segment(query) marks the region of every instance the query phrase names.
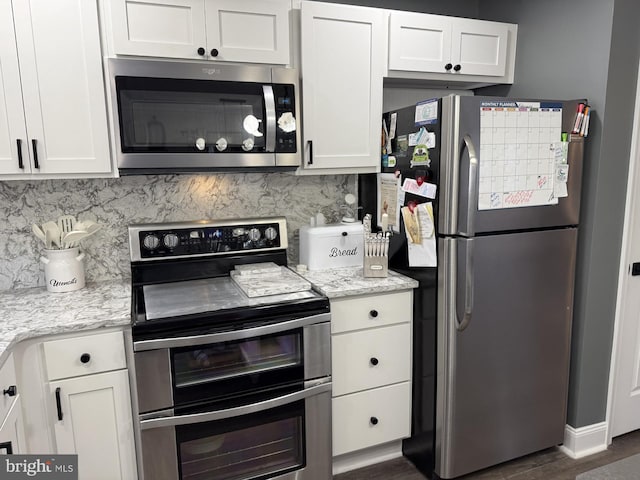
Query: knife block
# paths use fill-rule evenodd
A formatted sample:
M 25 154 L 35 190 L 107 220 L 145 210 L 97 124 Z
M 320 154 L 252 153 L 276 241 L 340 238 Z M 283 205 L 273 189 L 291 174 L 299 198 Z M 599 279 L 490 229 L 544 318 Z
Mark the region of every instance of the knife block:
M 363 276 L 366 278 L 383 278 L 388 276 L 388 254 L 384 254 L 385 249 L 379 249 L 383 252 L 377 251 L 373 248 L 370 248 L 370 243 L 376 243 L 369 240 L 374 240 L 366 237 L 365 237 L 365 250 L 363 266 Z

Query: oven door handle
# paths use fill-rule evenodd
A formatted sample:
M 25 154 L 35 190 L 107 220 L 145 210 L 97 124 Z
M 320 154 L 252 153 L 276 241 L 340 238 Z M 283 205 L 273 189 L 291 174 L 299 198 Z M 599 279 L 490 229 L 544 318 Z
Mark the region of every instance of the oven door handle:
M 214 421 L 237 417 L 271 409 L 289 404 L 314 396 L 331 391 L 332 385 L 330 381 L 329 381 L 292 393 L 275 398 L 248 405 L 203 413 L 201 413 L 157 418 L 144 420 L 140 421 L 141 430 L 169 427 Z
M 184 347 L 226 342 L 236 340 L 241 340 L 291 330 L 298 328 L 323 322 L 330 322 L 330 313 L 324 313 L 283 322 L 250 328 L 218 333 L 171 338 L 167 338 L 138 341 L 134 342 L 134 352 L 168 348 Z

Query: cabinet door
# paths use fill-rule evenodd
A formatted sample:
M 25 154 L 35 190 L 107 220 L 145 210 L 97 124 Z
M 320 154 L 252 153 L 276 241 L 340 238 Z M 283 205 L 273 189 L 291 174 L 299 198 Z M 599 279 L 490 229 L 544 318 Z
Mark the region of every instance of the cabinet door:
M 451 60 L 451 18 L 437 15 L 391 12 L 389 26 L 389 69 L 410 71 L 444 73 L 452 69 Z
M 90 478 L 96 480 L 133 479 L 137 478 L 128 375 L 126 369 L 111 372 L 85 376 L 49 383 L 51 395 L 50 401 L 54 424 L 54 431 L 58 454 L 78 454 L 80 478 Z
M 463 75 L 505 76 L 507 58 L 508 26 L 500 23 L 468 19 L 454 18 L 452 22 L 452 35 L 451 62 L 455 65 L 461 65 L 458 74 Z
M 107 173 L 111 171 L 111 162 L 109 152 L 104 82 L 103 78 L 97 7 L 96 1 L 78 0 L 23 0 L 13 2 L 15 26 L 28 137 L 28 147 L 32 157 L 34 173 Z
M 219 61 L 251 62 L 275 64 L 290 64 L 289 51 L 289 22 L 290 0 L 216 0 L 206 3 L 207 54 Z
M 386 31 L 385 24 L 385 13 L 379 9 L 305 1 L 301 6 L 301 49 L 303 104 L 305 169 L 322 168 L 377 167 L 380 161 L 380 140 L 382 105 L 382 87 Z
M 27 140 L 21 89 L 20 77 L 12 9 L 11 0 L 0 0 L 0 174 L 23 173 L 30 173 L 30 167 L 27 146 Z M 21 142 L 22 168 L 20 166 L 18 147 L 18 142 Z
M 13 454 L 26 453 L 24 429 L 21 407 L 20 397 L 18 394 L 14 401 L 0 428 L 0 454 Z
M 204 0 L 110 0 L 112 35 L 114 53 L 120 55 L 137 55 L 176 58 L 204 58 L 204 54 L 199 54 L 197 49 L 206 47 Z

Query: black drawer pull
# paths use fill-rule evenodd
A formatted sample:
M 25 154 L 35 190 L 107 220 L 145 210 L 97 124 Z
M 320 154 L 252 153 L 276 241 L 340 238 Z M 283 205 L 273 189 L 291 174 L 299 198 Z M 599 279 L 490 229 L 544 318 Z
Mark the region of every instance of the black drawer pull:
M 81 363 L 85 364 L 89 362 L 91 359 L 91 358 L 90 354 L 86 353 L 83 353 L 80 358 Z
M 3 394 L 8 396 L 11 397 L 15 396 L 17 393 L 17 388 L 15 385 L 11 385 L 13 386 L 10 386 L 6 389 L 3 390 Z
M 371 365 L 375 366 L 378 365 L 379 361 L 377 358 L 373 357 L 370 360 Z
M 213 57 L 217 57 L 219 55 L 219 51 L 217 49 L 213 48 L 210 53 L 211 56 Z
M 369 312 L 370 317 L 375 318 L 379 315 L 378 311 L 374 309 Z
M 63 420 L 63 415 L 61 401 L 61 393 L 60 395 L 61 388 L 57 387 L 55 391 L 56 400 L 57 412 L 58 420 L 61 421 Z
M 205 55 L 206 51 L 203 47 L 199 47 L 197 50 L 197 54 L 201 56 L 203 56 Z
M 379 421 L 377 417 L 372 416 L 370 419 L 370 423 L 373 425 L 377 425 Z

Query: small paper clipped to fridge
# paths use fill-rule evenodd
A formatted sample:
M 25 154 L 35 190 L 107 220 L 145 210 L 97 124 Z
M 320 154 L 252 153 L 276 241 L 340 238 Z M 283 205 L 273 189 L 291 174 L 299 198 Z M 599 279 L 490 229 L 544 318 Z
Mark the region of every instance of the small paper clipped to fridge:
M 408 257 L 410 267 L 437 267 L 436 241 L 433 208 L 431 201 L 419 204 L 415 204 L 415 202 L 409 202 L 409 204 L 401 209 L 402 216 L 405 226 L 405 232 L 407 237 Z

